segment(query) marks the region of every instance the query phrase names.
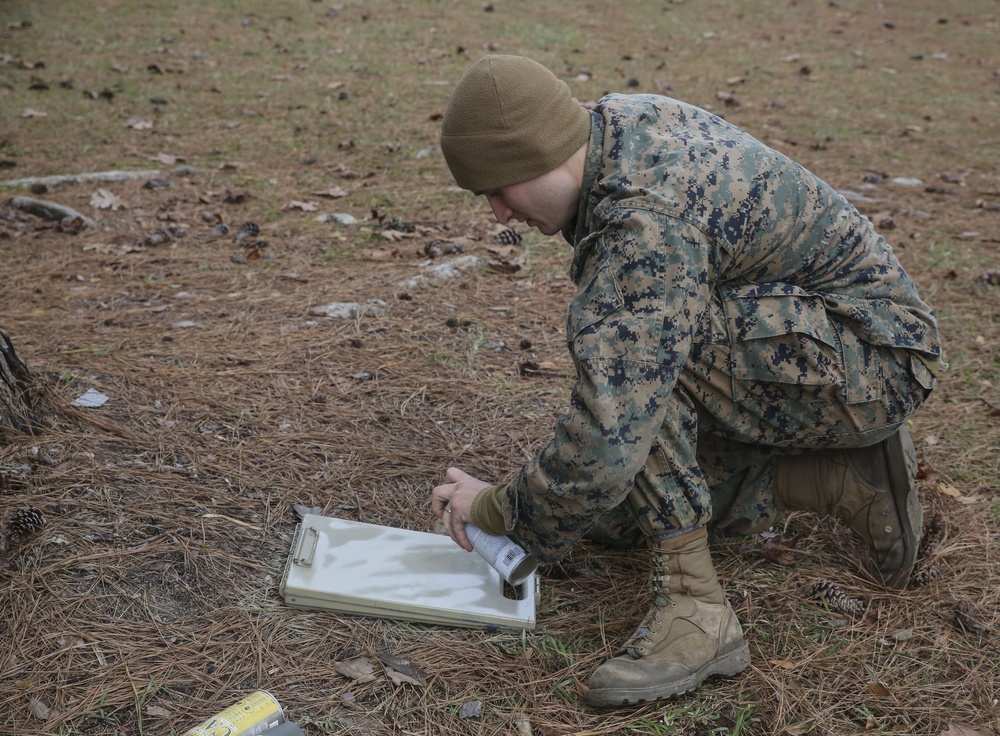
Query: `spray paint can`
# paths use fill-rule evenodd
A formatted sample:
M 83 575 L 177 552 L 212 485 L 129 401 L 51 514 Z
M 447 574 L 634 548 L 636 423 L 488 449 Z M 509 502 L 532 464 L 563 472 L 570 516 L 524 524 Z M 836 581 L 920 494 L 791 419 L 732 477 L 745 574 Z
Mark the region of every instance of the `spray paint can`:
M 465 529 L 467 535 L 474 548 L 501 576 L 505 580 L 515 586 L 524 582 L 538 566 L 538 562 L 521 547 L 509 538 L 505 536 L 490 535 L 473 524 L 467 522 Z
M 187 731 L 183 736 L 258 736 L 284 723 L 284 714 L 278 701 L 268 692 L 259 690 L 243 698 L 224 710 L 211 717 L 200 725 Z

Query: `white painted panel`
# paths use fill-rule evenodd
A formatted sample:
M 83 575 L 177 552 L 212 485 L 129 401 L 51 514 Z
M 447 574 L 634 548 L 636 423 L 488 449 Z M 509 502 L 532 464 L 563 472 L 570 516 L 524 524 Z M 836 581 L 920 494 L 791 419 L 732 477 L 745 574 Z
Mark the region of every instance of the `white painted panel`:
M 346 613 L 466 627 L 497 627 L 533 630 L 535 623 L 537 578 L 533 573 L 518 590 L 521 601 L 505 597 L 502 577 L 477 554 L 463 551 L 446 535 L 425 533 L 306 514 L 296 533 L 280 591 L 288 606 L 325 609 Z

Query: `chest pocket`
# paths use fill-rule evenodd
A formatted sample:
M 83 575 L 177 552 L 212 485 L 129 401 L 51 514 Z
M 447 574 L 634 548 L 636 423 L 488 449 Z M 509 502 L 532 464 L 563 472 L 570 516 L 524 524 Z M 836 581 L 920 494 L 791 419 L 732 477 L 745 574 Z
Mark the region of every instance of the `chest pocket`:
M 723 302 L 731 346 L 731 370 L 734 400 L 752 400 L 760 395 L 760 384 L 773 383 L 800 386 L 803 400 L 820 402 L 835 401 L 851 404 L 881 399 L 883 394 L 881 367 L 877 352 L 827 313 L 823 298 L 787 285 L 745 287 L 727 290 Z

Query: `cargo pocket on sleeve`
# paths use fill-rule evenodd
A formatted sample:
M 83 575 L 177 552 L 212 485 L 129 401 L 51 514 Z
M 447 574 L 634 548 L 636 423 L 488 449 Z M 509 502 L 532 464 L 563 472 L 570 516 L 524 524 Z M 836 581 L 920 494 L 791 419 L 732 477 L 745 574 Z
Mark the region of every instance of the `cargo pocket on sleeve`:
M 783 393 L 805 402 L 859 403 L 879 399 L 883 390 L 877 353 L 828 315 L 822 298 L 804 292 L 759 294 L 752 291 L 748 294 L 732 293 L 724 300 L 732 349 L 733 398 L 738 401 L 754 400 L 762 395 L 761 384 L 780 384 Z

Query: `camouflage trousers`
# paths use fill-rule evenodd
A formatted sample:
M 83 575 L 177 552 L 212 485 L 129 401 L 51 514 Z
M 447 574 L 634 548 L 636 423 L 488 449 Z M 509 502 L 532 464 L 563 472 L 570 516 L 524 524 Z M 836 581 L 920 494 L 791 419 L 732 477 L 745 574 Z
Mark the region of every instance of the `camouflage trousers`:
M 605 516 L 588 536 L 608 542 L 627 538 L 637 526 L 646 536 L 661 537 L 706 524 L 723 534 L 749 534 L 769 528 L 777 518 L 771 491 L 773 461 L 777 455 L 807 452 L 814 449 L 864 447 L 891 437 L 929 395 L 936 379 L 913 351 L 867 344 L 844 324 L 828 317 L 823 340 L 801 333 L 771 335 L 731 344 L 724 339 L 725 330 L 704 330 L 671 396 L 671 408 L 646 461 L 624 501 Z

